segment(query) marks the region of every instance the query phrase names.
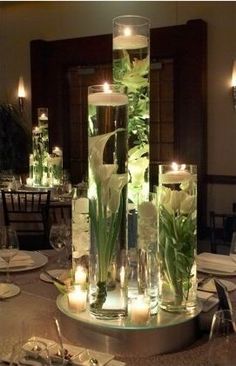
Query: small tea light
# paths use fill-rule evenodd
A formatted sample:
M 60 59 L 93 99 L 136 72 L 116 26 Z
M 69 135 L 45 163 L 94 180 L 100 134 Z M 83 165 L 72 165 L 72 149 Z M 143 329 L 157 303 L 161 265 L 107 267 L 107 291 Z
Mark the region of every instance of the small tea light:
M 130 315 L 132 323 L 138 325 L 142 324 L 146 324 L 149 320 L 150 316 L 150 307 L 148 302 L 146 301 L 144 296 L 140 296 L 137 298 L 132 300 L 131 307 Z
M 67 297 L 68 295 L 68 306 L 70 310 L 74 312 L 79 313 L 86 310 L 87 296 L 87 291 L 81 289 L 80 286 L 75 286 L 72 290 L 68 292 Z
M 123 288 L 124 288 L 125 282 L 125 268 L 123 265 L 120 270 L 120 287 Z
M 79 266 L 76 268 L 75 275 L 75 283 L 82 286 L 86 283 L 87 277 L 87 273 L 85 269 L 81 266 Z
M 59 147 L 55 146 L 52 151 L 52 153 L 58 157 L 61 157 L 62 155 L 62 151 Z

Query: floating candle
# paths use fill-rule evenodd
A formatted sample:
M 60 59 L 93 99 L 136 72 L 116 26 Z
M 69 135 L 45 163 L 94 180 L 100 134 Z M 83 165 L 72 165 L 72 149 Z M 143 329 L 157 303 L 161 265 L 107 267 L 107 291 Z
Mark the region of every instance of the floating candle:
M 113 48 L 114 50 L 125 49 L 139 49 L 148 47 L 148 39 L 146 36 L 140 35 L 124 34 L 126 35 L 120 35 L 116 37 L 114 37 L 113 42 Z
M 168 171 L 163 174 L 160 175 L 160 183 L 165 184 L 176 184 L 181 183 L 184 181 L 192 179 L 192 177 L 191 173 L 185 170 L 186 169 L 186 165 L 184 164 L 179 165 L 175 163 L 172 163 L 171 168 L 172 169 Z
M 146 302 L 144 297 L 143 296 L 139 296 L 137 299 L 133 299 L 131 306 L 131 322 L 135 324 L 144 324 L 148 322 L 150 315 L 150 308 L 148 303 Z
M 101 92 L 93 93 L 88 96 L 88 103 L 95 106 L 115 106 L 126 105 L 128 102 L 128 98 L 125 94 L 121 94 L 116 92 L 112 92 L 108 91 L 109 92 Z
M 86 310 L 87 294 L 87 292 L 83 290 L 78 286 L 74 286 L 76 287 L 67 294 L 68 298 L 68 305 L 70 310 L 74 312 L 78 312 L 78 313 Z
M 39 116 L 39 120 L 43 120 L 44 121 L 48 120 L 48 118 L 45 113 L 43 113 Z
M 59 157 L 63 156 L 62 155 L 62 151 L 59 147 L 55 146 L 52 151 L 53 154 Z
M 75 283 L 82 286 L 83 285 L 86 283 L 87 277 L 87 273 L 85 269 L 81 266 L 79 266 L 76 268 L 75 275 Z

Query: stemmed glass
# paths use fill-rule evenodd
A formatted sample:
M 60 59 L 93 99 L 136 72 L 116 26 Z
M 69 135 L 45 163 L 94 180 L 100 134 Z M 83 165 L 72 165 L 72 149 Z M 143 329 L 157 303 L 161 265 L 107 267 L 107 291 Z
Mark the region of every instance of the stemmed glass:
M 218 310 L 214 315 L 212 321 L 210 334 L 209 339 L 209 344 L 208 361 L 210 366 L 230 366 L 236 364 L 236 346 L 235 348 L 236 340 L 236 331 L 235 316 L 231 310 Z
M 0 230 L 0 256 L 6 263 L 6 281 L 9 285 L 12 282 L 10 276 L 10 264 L 11 260 L 15 257 L 19 250 L 19 244 L 16 232 L 15 230 L 11 228 L 6 226 L 7 227 L 1 227 Z
M 58 265 L 61 266 L 64 264 L 61 258 L 60 254 L 63 250 L 67 248 L 68 246 L 70 235 L 69 227 L 67 225 L 61 224 L 54 224 L 53 226 L 52 224 L 50 231 L 49 240 L 51 245 L 59 254 L 57 262 Z

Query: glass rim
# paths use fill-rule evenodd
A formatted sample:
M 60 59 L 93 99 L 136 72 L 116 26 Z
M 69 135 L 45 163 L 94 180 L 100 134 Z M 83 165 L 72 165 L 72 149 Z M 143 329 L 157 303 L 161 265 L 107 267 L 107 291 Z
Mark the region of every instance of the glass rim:
M 96 84 L 88 86 L 88 94 L 90 94 L 98 92 L 105 92 L 104 88 L 104 84 Z M 111 84 L 107 83 L 108 84 L 110 89 L 114 91 L 120 93 L 124 93 L 125 95 L 125 86 L 112 83 Z
M 126 26 L 130 25 L 140 27 L 147 25 L 151 26 L 150 25 L 150 19 L 146 17 L 138 15 L 121 15 L 114 18 L 113 19 L 113 24 L 121 26 Z M 117 20 L 122 19 L 127 19 L 130 18 L 137 19 L 141 19 L 144 21 L 136 24 L 132 24 L 120 22 Z

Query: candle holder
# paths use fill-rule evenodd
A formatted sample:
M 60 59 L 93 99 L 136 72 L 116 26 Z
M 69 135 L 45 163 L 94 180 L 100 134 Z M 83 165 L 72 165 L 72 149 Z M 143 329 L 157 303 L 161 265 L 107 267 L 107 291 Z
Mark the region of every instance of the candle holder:
M 88 101 L 89 105 L 89 172 L 88 189 L 91 245 L 90 250 L 90 312 L 96 317 L 102 319 L 108 319 L 126 316 L 127 312 L 127 290 L 126 281 L 120 283 L 120 267 L 123 266 L 126 272 L 127 244 L 127 184 L 128 180 L 127 165 L 127 108 L 128 98 L 119 86 L 103 84 L 89 87 Z
M 130 309 L 130 320 L 132 325 L 141 325 L 148 324 L 148 323 L 150 319 L 150 306 L 149 297 L 143 296 L 141 295 L 136 298 L 131 300 Z
M 87 302 L 87 291 L 81 288 L 81 286 L 77 285 L 73 285 L 75 286 L 70 287 L 67 292 L 68 304 L 68 308 L 74 313 L 78 313 L 82 312 L 86 310 Z
M 161 278 L 159 291 L 160 295 L 160 306 L 164 309 L 170 311 L 192 311 L 197 305 L 196 259 L 197 218 L 197 168 L 193 165 L 179 165 L 175 163 L 171 165 L 159 165 L 158 210 L 159 222 L 158 229 L 158 248 L 160 263 L 160 274 Z

